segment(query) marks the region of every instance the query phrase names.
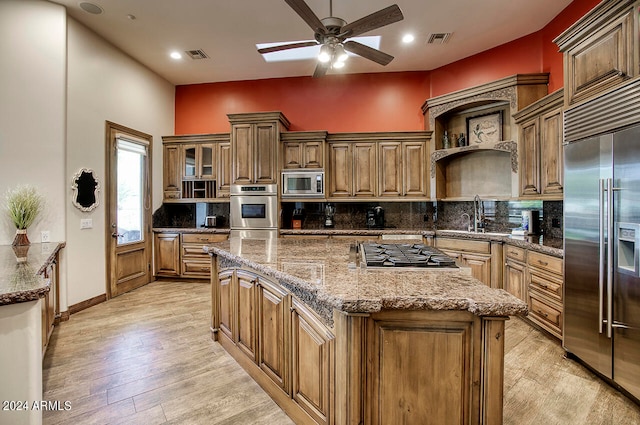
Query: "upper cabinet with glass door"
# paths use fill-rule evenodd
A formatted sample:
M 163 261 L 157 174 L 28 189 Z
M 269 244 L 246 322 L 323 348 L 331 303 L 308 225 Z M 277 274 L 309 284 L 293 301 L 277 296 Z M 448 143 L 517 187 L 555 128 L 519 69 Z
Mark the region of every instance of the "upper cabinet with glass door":
M 229 154 L 230 141 L 228 133 L 218 134 L 190 135 L 186 136 L 169 136 L 163 137 L 164 151 L 163 167 L 164 190 L 164 202 L 218 202 L 228 200 L 230 179 Z

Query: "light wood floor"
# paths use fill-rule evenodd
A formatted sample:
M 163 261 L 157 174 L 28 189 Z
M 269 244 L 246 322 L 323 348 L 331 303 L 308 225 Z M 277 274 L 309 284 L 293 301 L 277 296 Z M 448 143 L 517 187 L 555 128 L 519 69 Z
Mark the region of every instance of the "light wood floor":
M 163 282 L 152 284 L 76 314 L 56 328 L 44 361 L 44 400 L 71 401 L 71 410 L 44 413 L 44 424 L 226 424 L 257 424 L 284 425 L 292 423 L 284 413 L 209 335 L 209 285 L 201 283 Z M 507 321 L 505 369 L 505 425 L 640 424 L 640 408 L 574 362 L 563 358 L 563 351 L 559 344 L 518 319 Z

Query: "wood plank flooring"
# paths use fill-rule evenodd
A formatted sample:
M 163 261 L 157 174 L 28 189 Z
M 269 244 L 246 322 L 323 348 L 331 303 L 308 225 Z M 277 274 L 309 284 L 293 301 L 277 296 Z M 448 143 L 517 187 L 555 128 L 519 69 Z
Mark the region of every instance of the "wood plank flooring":
M 286 415 L 209 335 L 209 284 L 159 281 L 78 313 L 56 328 L 44 361 L 44 400 L 71 401 L 71 410 L 44 412 L 44 424 L 229 424 L 255 424 L 286 425 L 292 423 Z M 640 408 L 575 362 L 563 358 L 563 350 L 558 343 L 517 318 L 507 322 L 506 338 L 504 420 L 505 425 L 640 424 Z

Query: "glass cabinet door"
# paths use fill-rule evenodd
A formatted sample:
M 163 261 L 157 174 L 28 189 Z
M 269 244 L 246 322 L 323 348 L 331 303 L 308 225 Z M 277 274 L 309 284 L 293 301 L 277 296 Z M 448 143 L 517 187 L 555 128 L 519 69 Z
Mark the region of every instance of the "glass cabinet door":
M 200 178 L 212 178 L 214 174 L 214 164 L 213 145 L 204 145 L 200 147 Z
M 189 146 L 184 148 L 183 167 L 183 176 L 186 178 L 193 178 L 197 177 L 196 170 L 196 146 Z

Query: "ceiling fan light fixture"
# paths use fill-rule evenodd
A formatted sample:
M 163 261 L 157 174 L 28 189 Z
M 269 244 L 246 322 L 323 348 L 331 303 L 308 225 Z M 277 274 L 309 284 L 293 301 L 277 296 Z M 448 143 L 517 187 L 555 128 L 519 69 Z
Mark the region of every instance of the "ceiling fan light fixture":
M 332 63 L 332 68 L 336 69 L 340 69 L 344 67 L 345 66 L 345 62 L 343 61 L 336 61 Z
M 348 58 L 348 56 L 342 44 L 337 44 L 334 50 L 334 57 L 336 62 L 345 62 Z
M 331 48 L 332 47 L 327 44 L 325 44 L 321 46 L 319 55 L 318 56 L 318 60 L 321 62 L 326 63 L 332 60 L 333 52 Z

